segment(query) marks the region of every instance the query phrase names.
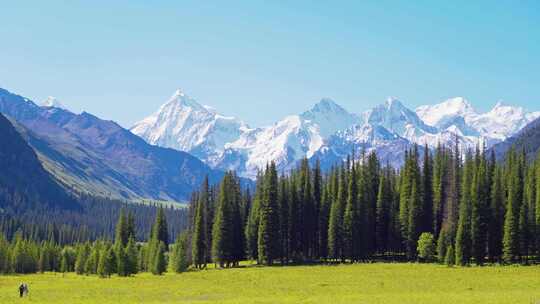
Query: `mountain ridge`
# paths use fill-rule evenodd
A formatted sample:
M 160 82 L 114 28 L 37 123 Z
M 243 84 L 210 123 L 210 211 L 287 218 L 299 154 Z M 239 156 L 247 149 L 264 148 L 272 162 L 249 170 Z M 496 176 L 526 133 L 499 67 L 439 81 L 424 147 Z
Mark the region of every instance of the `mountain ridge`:
M 133 200 L 147 199 L 185 201 L 189 199 L 192 191 L 200 186 L 205 175 L 209 176 L 211 182 L 217 182 L 223 175 L 222 171 L 213 169 L 188 153 L 172 149 L 149 145 L 144 140 L 111 121 L 102 120 L 87 112 L 76 114 L 58 107 L 40 107 L 28 99 L 0 88 L 0 112 L 9 116 L 24 128 L 27 141 L 35 151 L 43 165 L 60 183 L 71 189 L 82 192 L 89 192 L 100 196 Z
M 344 152 L 350 153 L 353 149 L 375 150 L 380 153 L 388 156 L 382 160 L 397 164 L 394 156 L 400 154 L 406 146 L 417 144 L 434 148 L 440 144 L 453 144 L 456 135 L 464 148 L 470 148 L 482 143 L 489 147 L 515 134 L 529 122 L 540 116 L 540 112 L 527 112 L 523 108 L 508 106 L 498 102 L 493 109 L 484 113 L 477 112 L 468 100 L 462 97 L 450 98 L 438 104 L 418 107 L 414 110 L 409 109 L 398 98 L 388 98 L 386 102 L 360 114 L 350 113 L 330 98 L 323 98 L 310 109 L 298 115 L 289 115 L 269 126 L 252 128 L 238 118 L 228 117 L 229 121 L 236 121 L 216 130 L 226 134 L 226 136 L 207 126 L 220 125 L 219 114 L 214 108 L 210 115 L 200 120 L 185 107 L 179 107 L 164 114 L 161 110 L 168 103 L 177 97 L 179 90 L 158 111 L 135 125 L 130 130 L 150 143 L 181 150 L 194 154 L 212 167 L 224 170 L 237 170 L 241 176 L 254 178 L 258 170 L 271 161 L 275 161 L 279 169 L 283 171 L 294 167 L 300 159 L 317 157 L 324 165 L 345 157 Z M 191 108 L 196 108 L 201 112 L 209 112 L 206 107 L 198 104 L 196 100 L 182 93 L 182 98 L 189 101 Z M 199 145 L 184 145 L 177 143 L 195 141 Z M 186 119 L 177 120 L 189 114 L 192 121 Z M 206 128 L 196 127 L 204 124 Z

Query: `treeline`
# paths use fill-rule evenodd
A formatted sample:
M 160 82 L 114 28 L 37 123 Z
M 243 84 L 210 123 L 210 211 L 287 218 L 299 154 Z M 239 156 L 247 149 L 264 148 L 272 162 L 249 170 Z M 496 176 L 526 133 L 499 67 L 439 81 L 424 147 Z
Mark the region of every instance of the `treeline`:
M 150 234 L 145 243 L 136 241 L 137 229 L 135 216 L 133 212 L 122 209 L 116 224 L 114 242 L 106 238 L 101 238 L 94 241 L 87 241 L 66 245 L 62 245 L 55 241 L 53 235 L 50 240 L 38 241 L 24 237 L 20 229 L 10 241 L 0 233 L 0 273 L 31 273 L 52 271 L 57 272 L 74 272 L 87 275 L 96 274 L 102 277 L 110 277 L 112 273 L 121 276 L 129 276 L 142 271 L 148 271 L 158 275 L 166 271 L 169 264 L 171 270 L 179 272 L 187 270 L 188 262 L 185 253 L 187 249 L 187 236 L 185 232 L 178 237 L 175 245 L 169 246 L 170 237 L 166 213 L 163 208 L 159 208 L 150 229 Z M 170 247 L 174 250 L 169 252 Z
M 494 154 L 479 148 L 462 153 L 457 142 L 454 148 L 440 146 L 433 153 L 426 147 L 421 154 L 417 146 L 407 151 L 403 167 L 399 170 L 380 163 L 375 153 L 352 156 L 344 163 L 323 174 L 318 163 L 311 167 L 306 159 L 294 170 L 287 175 L 278 173 L 275 164 L 271 163 L 258 176 L 255 194 L 241 190 L 233 172 L 228 173 L 216 190 L 205 183 L 192 202 L 188 257 L 195 268 L 203 268 L 211 261 L 223 267 L 236 266 L 242 259 L 250 259 L 266 265 L 325 261 L 330 262 L 357 262 L 374 260 L 437 261 L 460 265 L 492 263 L 529 263 L 540 258 L 540 156 L 535 162 L 527 162 L 524 154 L 511 149 L 504 162 L 497 163 Z
M 139 241 L 147 240 L 150 230 L 158 209 L 157 205 L 150 205 L 130 203 L 112 199 L 78 194 L 72 203 L 76 204 L 76 208 L 52 208 L 46 205 L 37 204 L 33 209 L 20 209 L 15 212 L 12 208 L 0 209 L 0 232 L 10 241 L 14 239 L 18 231 L 22 238 L 35 241 L 51 241 L 60 245 L 64 245 L 96 240 L 101 238 L 112 240 L 115 234 L 115 224 L 122 209 L 133 214 L 136 234 L 134 240 Z M 188 210 L 184 208 L 170 208 L 163 209 L 169 219 L 169 231 L 171 231 L 171 240 L 181 231 L 187 228 L 189 224 Z M 18 202 L 11 202 L 7 205 L 15 204 Z
M 461 265 L 493 263 L 537 263 L 540 257 L 540 154 L 536 161 L 527 162 L 524 153 L 511 150 L 504 162 L 496 163 L 494 155 L 483 150 L 461 152 L 457 145 L 451 148 L 440 146 L 433 152 L 426 148 L 420 154 L 417 146 L 406 152 L 404 165 L 398 170 L 380 163 L 375 153 L 353 156 L 324 174 L 317 161 L 312 167 L 305 158 L 296 170 L 280 175 L 272 162 L 258 175 L 255 191 L 241 188 L 239 178 L 232 172 L 226 173 L 220 184 L 210 187 L 206 178 L 200 190 L 193 194 L 187 218 L 189 229 L 171 232 L 170 222 L 182 213 L 176 214 L 169 209 L 159 208 L 146 228 L 137 223 L 148 213 L 139 213 L 130 205 L 124 205 L 118 213 L 113 238 L 105 234 L 94 240 L 78 240 L 74 237 L 71 242 L 59 242 L 58 230 L 51 228 L 46 239 L 18 228 L 12 238 L 0 237 L 0 273 L 28 273 L 40 271 L 75 272 L 79 274 L 96 274 L 104 278 L 114 274 L 125 277 L 145 270 L 158 275 L 166 271 L 183 272 L 191 266 L 200 270 L 211 263 L 224 267 L 236 267 L 242 260 L 251 259 L 263 265 L 323 262 L 363 262 L 377 260 L 420 261 L 436 261 L 450 265 Z M 171 244 L 173 235 L 177 235 L 175 243 Z

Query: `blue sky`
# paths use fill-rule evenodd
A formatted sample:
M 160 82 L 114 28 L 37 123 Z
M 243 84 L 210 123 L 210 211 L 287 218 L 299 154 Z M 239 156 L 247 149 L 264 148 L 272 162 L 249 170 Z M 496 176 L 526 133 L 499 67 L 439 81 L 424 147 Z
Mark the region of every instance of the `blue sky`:
M 288 114 L 295 114 L 309 108 L 322 97 L 331 97 L 351 112 L 360 112 L 382 102 L 389 96 L 397 97 L 410 107 L 437 102 L 450 97 L 465 96 L 480 110 L 489 110 L 499 99 L 537 111 L 540 107 L 540 2 L 532 1 L 225 1 L 0 1 L 0 86 L 40 102 L 51 94 L 76 111 L 85 110 L 106 119 L 112 119 L 127 127 L 156 110 L 179 87 L 203 103 L 214 107 L 224 114 L 237 116 L 256 126 L 268 124 Z

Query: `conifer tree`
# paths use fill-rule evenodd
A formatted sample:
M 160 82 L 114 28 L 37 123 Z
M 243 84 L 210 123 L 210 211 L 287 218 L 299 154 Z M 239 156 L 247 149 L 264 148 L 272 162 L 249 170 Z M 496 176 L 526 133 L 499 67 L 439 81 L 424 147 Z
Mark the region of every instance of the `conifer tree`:
M 463 174 L 463 183 L 461 188 L 462 192 L 460 205 L 459 208 L 459 216 L 455 244 L 455 264 L 463 266 L 469 264 L 472 250 L 471 231 L 471 185 L 474 173 L 474 163 L 471 154 L 468 152 Z
M 490 204 L 490 217 L 488 233 L 488 253 L 491 261 L 493 262 L 500 259 L 502 252 L 503 225 L 504 221 L 504 212 L 505 198 L 502 174 L 502 168 L 498 165 L 495 169 L 492 181 Z
M 346 173 L 344 167 L 340 171 L 339 176 L 338 191 L 336 199 L 333 201 L 330 212 L 328 234 L 328 252 L 330 258 L 337 259 L 343 259 L 343 218 L 346 201 L 346 189 L 347 185 L 346 180 Z
M 379 253 L 384 253 L 388 249 L 390 225 L 390 210 L 392 203 L 392 193 L 390 177 L 390 168 L 387 166 L 380 182 L 379 187 L 377 202 L 376 215 L 376 241 Z
M 152 228 L 152 236 L 151 238 L 158 241 L 159 242 L 163 242 L 166 251 L 168 250 L 169 238 L 167 220 L 164 212 L 163 207 L 159 207 L 158 210 L 155 221 L 154 225 Z
M 349 174 L 348 173 L 349 178 L 346 205 L 344 213 L 343 226 L 343 245 L 344 255 L 353 262 L 357 261 L 360 257 L 360 245 L 362 241 L 360 233 L 360 229 L 362 225 L 358 208 L 358 198 L 357 187 L 358 187 L 356 179 L 357 178 L 354 161 Z
M 472 255 L 478 265 L 482 265 L 486 256 L 487 242 L 488 214 L 488 207 L 489 189 L 487 173 L 487 164 L 484 156 L 484 152 L 481 156 L 477 151 L 477 157 L 480 158 L 477 165 L 472 182 L 471 199 L 472 204 L 471 213 L 471 231 Z
M 245 237 L 246 241 L 247 253 L 248 257 L 253 260 L 258 260 L 258 232 L 260 216 L 260 206 L 262 199 L 263 192 L 262 187 L 262 176 L 259 171 L 257 178 L 255 195 L 253 200 L 253 204 L 251 208 L 249 213 L 245 230 Z
M 181 273 L 187 271 L 189 266 L 187 251 L 188 235 L 185 231 L 178 236 L 174 245 L 172 256 L 170 260 L 172 272 L 173 271 L 177 273 Z
M 519 212 L 522 199 L 522 188 L 520 172 L 520 165 L 515 156 L 515 153 L 512 149 L 509 153 L 509 162 L 508 167 L 509 167 L 507 203 L 505 217 L 503 235 L 503 260 L 507 263 L 512 263 L 517 261 L 520 255 L 519 249 L 520 245 L 519 238 Z
M 450 244 L 447 248 L 446 254 L 445 257 L 445 263 L 447 266 L 451 266 L 455 265 L 455 255 L 454 248 L 452 244 Z
M 207 249 L 206 250 L 207 243 L 206 238 L 207 234 L 206 230 L 206 206 L 208 202 L 208 197 L 207 178 L 204 186 L 203 187 L 197 203 L 196 202 L 194 225 L 192 235 L 192 257 L 193 263 L 196 268 L 202 268 L 206 267 L 206 263 L 207 259 L 206 255 Z
M 263 198 L 260 211 L 260 219 L 258 233 L 258 256 L 260 263 L 271 265 L 275 259 L 279 257 L 279 214 L 277 196 L 278 192 L 277 175 L 275 164 L 272 162 L 265 173 Z
M 424 152 L 422 172 L 422 187 L 421 191 L 422 197 L 421 223 L 420 232 L 432 232 L 433 230 L 433 166 L 429 148 L 428 148 L 427 143 L 424 148 Z
M 164 242 L 163 241 L 159 241 L 157 249 L 155 252 L 153 262 L 151 266 L 151 270 L 152 274 L 157 275 L 162 275 L 166 270 L 167 264 L 165 254 L 166 251 Z
M 104 278 L 106 277 L 110 277 L 113 272 L 114 264 L 114 252 L 112 247 L 106 246 L 101 249 L 101 251 L 99 257 L 99 259 L 97 269 L 97 273 L 100 277 Z
M 231 266 L 234 260 L 234 247 L 233 201 L 235 194 L 230 191 L 233 186 L 233 177 L 231 172 L 228 172 L 221 183 L 220 187 L 217 207 L 214 220 L 212 236 L 212 254 L 214 262 L 218 263 L 222 267 L 227 266 Z
M 136 243 L 134 238 L 133 236 L 129 238 L 127 245 L 125 249 L 126 259 L 126 270 L 128 276 L 134 274 L 138 273 L 139 269 L 138 268 L 138 257 L 139 255 Z
M 77 254 L 75 264 L 75 272 L 80 275 L 85 273 L 85 269 L 86 261 L 88 260 L 90 252 L 90 248 L 87 242 L 84 244 L 79 246 L 77 250 Z

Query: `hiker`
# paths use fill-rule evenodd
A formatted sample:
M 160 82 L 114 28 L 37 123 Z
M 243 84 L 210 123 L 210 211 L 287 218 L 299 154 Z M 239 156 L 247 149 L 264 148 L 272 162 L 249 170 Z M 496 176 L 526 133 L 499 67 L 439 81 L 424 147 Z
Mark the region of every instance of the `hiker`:
M 19 287 L 19 293 L 21 298 L 23 297 L 25 290 L 25 288 L 24 283 L 21 283 Z

